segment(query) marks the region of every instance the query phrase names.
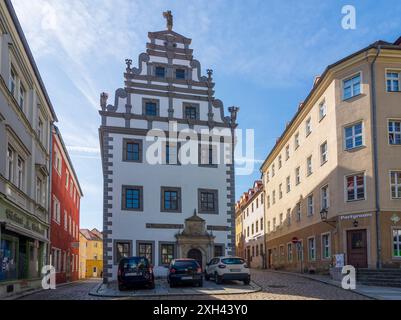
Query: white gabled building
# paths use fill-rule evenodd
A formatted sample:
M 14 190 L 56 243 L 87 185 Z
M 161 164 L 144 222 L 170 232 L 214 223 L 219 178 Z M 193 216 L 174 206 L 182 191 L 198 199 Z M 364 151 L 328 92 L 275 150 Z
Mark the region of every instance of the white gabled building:
M 212 71 L 208 69 L 207 76 L 201 76 L 201 64 L 194 59 L 190 48 L 191 40 L 173 31 L 171 13 L 167 12 L 168 27 L 165 31 L 149 33 L 146 53 L 140 54 L 138 67 L 134 68 L 130 59 L 126 60 L 127 67 L 124 76 L 124 87 L 116 91 L 114 105 L 107 105 L 107 94 L 101 94 L 101 125 L 99 129 L 104 177 L 104 282 L 115 280 L 117 275 L 117 264 L 123 256 L 147 256 L 154 266 L 156 275 L 163 275 L 170 260 L 177 257 L 192 257 L 198 259 L 204 267 L 209 259 L 216 255 L 234 254 L 234 216 L 235 192 L 233 154 L 233 139 L 238 108 L 229 108 L 230 116 L 225 116 L 222 102 L 214 98 Z M 196 142 L 193 138 L 199 138 L 202 130 L 222 130 L 223 137 L 213 136 L 212 141 L 207 137 L 206 143 Z M 189 145 L 196 147 L 196 163 L 184 164 Z M 158 130 L 158 135 L 167 137 L 149 138 L 151 130 Z M 203 145 L 199 150 L 200 164 L 198 162 L 198 145 Z M 223 161 L 223 157 L 230 158 L 228 162 Z M 196 143 L 187 143 L 188 138 Z

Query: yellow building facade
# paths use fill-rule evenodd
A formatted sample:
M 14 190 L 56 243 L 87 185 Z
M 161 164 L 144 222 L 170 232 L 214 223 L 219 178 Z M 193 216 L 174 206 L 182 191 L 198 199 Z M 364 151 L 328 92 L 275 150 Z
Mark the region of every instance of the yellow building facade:
M 102 277 L 103 269 L 103 236 L 101 232 L 96 229 L 91 230 L 85 229 L 80 229 L 80 260 L 79 273 L 80 279 L 93 278 L 98 278 Z

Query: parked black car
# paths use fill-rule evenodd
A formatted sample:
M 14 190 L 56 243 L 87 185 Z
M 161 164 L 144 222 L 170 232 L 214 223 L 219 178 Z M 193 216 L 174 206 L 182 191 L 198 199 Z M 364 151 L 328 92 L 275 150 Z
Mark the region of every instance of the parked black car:
M 129 258 L 124 258 L 120 260 L 118 270 L 118 282 L 119 290 L 123 290 L 137 285 L 144 285 L 151 289 L 155 288 L 154 276 L 153 269 L 147 258 L 143 257 L 131 257 Z
M 189 284 L 196 285 L 202 288 L 203 284 L 203 279 L 202 268 L 196 260 L 192 259 L 176 259 L 171 262 L 169 266 L 168 279 L 171 288 L 172 288 L 179 284 Z

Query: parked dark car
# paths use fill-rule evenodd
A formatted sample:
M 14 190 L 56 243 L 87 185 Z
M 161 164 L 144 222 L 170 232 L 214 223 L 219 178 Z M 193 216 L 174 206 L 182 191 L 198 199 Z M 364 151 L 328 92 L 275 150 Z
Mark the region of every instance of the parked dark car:
M 171 262 L 169 266 L 168 277 L 168 281 L 171 288 L 172 288 L 179 284 L 189 284 L 196 285 L 202 288 L 203 284 L 203 276 L 202 269 L 198 262 L 193 259 L 176 259 Z
M 155 286 L 153 269 L 147 258 L 143 257 L 131 257 L 129 258 L 124 258 L 120 260 L 118 268 L 118 284 L 119 290 L 123 290 L 135 286 L 140 286 L 138 285 L 146 286 L 152 290 Z

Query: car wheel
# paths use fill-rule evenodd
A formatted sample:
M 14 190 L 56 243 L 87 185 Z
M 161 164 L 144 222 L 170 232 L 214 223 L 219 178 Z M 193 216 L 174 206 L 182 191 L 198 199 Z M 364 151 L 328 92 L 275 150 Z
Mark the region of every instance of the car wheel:
M 119 291 L 124 291 L 125 290 L 125 286 L 124 286 L 121 284 L 118 285 Z
M 210 280 L 210 276 L 208 275 L 206 271 L 205 272 L 205 278 L 208 282 Z
M 215 283 L 218 284 L 222 284 L 223 280 L 221 276 L 219 276 L 216 272 L 214 279 L 215 277 Z
M 244 283 L 244 285 L 249 285 L 250 283 L 250 278 L 248 278 L 248 279 L 243 281 Z
M 148 287 L 150 289 L 155 289 L 155 283 L 153 282 L 149 284 Z

